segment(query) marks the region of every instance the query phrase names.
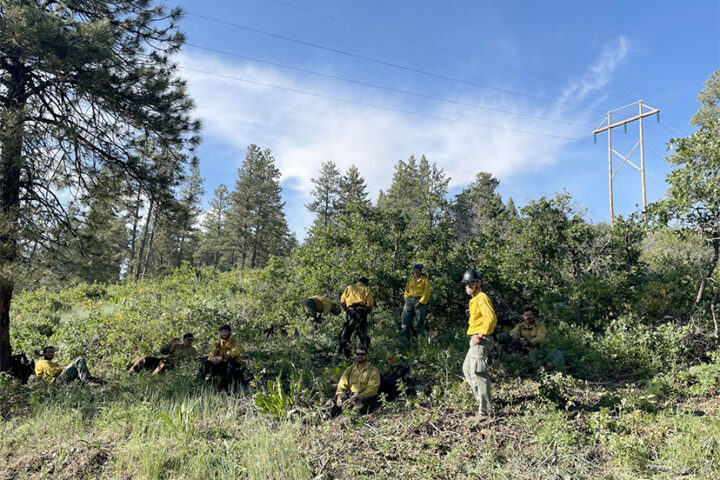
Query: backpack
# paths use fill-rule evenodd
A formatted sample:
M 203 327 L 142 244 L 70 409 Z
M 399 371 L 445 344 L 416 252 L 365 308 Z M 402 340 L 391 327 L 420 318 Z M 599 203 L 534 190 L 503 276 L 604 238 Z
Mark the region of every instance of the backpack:
M 410 366 L 404 361 L 399 361 L 399 362 L 389 367 L 385 373 L 381 375 L 381 382 L 378 394 L 385 394 L 387 400 L 393 400 L 401 393 L 400 384 L 403 379 L 410 373 Z

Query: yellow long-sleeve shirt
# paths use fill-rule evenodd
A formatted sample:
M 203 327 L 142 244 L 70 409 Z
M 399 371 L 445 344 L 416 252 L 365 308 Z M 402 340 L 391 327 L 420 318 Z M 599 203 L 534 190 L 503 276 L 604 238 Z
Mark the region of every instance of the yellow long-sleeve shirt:
M 345 370 L 340 379 L 336 391 L 336 395 L 343 393 L 348 394 L 353 393 L 357 393 L 360 397 L 367 398 L 373 397 L 377 395 L 381 380 L 380 374 L 377 368 L 367 363 L 365 367 L 361 370 L 355 365 L 350 366 Z
M 160 353 L 169 357 L 172 362 L 179 363 L 186 361 L 191 361 L 196 358 L 198 354 L 196 349 L 191 346 L 186 347 L 181 343 L 169 343 L 160 349 Z
M 228 340 L 224 340 L 220 339 L 215 342 L 212 347 L 209 356 L 230 356 L 236 361 L 241 361 L 243 349 L 239 341 L 233 338 L 229 338 Z
M 527 325 L 524 321 L 517 325 L 511 330 L 510 335 L 514 335 L 527 340 L 533 345 L 540 345 L 545 342 L 546 334 L 546 327 L 542 324 L 536 323 L 531 326 Z
M 35 375 L 40 378 L 53 378 L 59 374 L 62 370 L 62 367 L 55 363 L 51 361 L 44 359 L 39 359 L 35 364 Z
M 324 297 L 318 295 L 309 298 L 314 301 L 316 308 L 317 312 L 324 315 L 329 314 L 332 308 L 332 302 L 328 299 Z
M 404 297 L 405 301 L 409 297 L 413 296 L 413 297 L 417 296 L 421 297 L 419 302 L 424 305 L 428 303 L 430 296 L 430 283 L 426 276 L 421 276 L 419 280 L 415 280 L 415 276 L 411 276 L 406 283 Z
M 479 292 L 470 299 L 469 308 L 470 313 L 469 322 L 469 327 L 467 331 L 467 335 L 473 335 L 481 333 L 484 335 L 489 335 L 493 333 L 497 323 L 497 319 L 491 302 L 488 296 L 483 292 Z
M 371 292 L 368 286 L 358 281 L 357 283 L 347 286 L 341 297 L 341 306 L 344 311 L 350 306 L 354 306 L 363 305 L 370 313 L 374 306 L 374 300 Z

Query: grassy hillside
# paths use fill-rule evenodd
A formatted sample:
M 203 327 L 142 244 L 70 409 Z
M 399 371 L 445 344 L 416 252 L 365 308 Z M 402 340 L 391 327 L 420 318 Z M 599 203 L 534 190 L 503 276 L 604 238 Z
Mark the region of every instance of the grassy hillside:
M 431 329 L 431 342 L 407 346 L 398 340 L 399 319 L 380 308 L 371 325 L 372 342 L 370 360 L 382 370 L 398 356 L 412 362 L 413 376 L 428 387 L 426 394 L 401 397 L 370 416 L 325 419 L 316 407 L 329 396 L 347 361 L 316 353 L 331 351 L 341 321 L 334 317 L 315 329 L 301 315 L 302 288 L 286 286 L 268 271 L 218 273 L 211 270 L 182 269 L 162 280 L 110 285 L 84 285 L 57 292 L 39 290 L 19 295 L 14 305 L 13 343 L 16 350 L 30 352 L 47 343 L 58 346 L 61 364 L 84 355 L 92 371 L 108 380 L 104 387 L 19 386 L 0 376 L 0 479 L 49 478 L 327 478 L 716 478 L 720 477 L 719 356 L 707 350 L 690 327 L 667 323 L 648 328 L 632 317 L 619 317 L 603 331 L 593 331 L 546 318 L 550 344 L 535 357 L 506 356 L 490 366 L 497 419 L 491 424 L 471 425 L 466 420 L 477 408 L 460 372 L 466 349 L 465 318 L 458 318 L 454 329 Z M 229 323 L 252 357 L 253 387 L 231 396 L 193 382 L 194 369 L 179 369 L 158 378 L 145 374 L 130 377 L 123 373 L 129 361 L 141 355 L 155 353 L 168 338 L 194 332 L 198 350 L 206 352 L 222 323 Z M 285 325 L 289 335 L 265 336 L 268 325 Z M 554 349 L 564 352 L 565 364 L 557 365 L 549 360 Z

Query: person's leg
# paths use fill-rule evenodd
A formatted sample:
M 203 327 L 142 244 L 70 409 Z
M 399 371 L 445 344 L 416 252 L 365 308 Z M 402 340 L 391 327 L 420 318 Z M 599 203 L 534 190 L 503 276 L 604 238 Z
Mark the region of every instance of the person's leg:
M 425 334 L 425 322 L 427 314 L 427 305 L 421 304 L 416 308 L 414 309 L 417 320 L 417 336 L 422 338 Z
M 173 365 L 172 364 L 168 358 L 159 358 L 157 364 L 157 365 L 153 370 L 153 375 L 156 375 L 169 370 L 172 369 Z
M 486 337 L 481 340 L 480 344 L 472 346 L 470 350 L 474 350 L 471 363 L 471 372 L 475 377 L 476 393 L 476 397 L 479 403 L 479 407 L 478 414 L 486 416 L 492 416 L 491 399 L 491 387 L 488 372 L 488 359 L 494 345 L 493 341 L 490 338 Z
M 402 316 L 402 335 L 406 340 L 410 340 L 412 336 L 412 329 L 413 319 L 415 315 L 414 308 L 414 304 L 415 302 L 411 296 L 406 301 L 403 309 Z
M 128 373 L 137 373 L 141 370 L 155 370 L 158 366 L 160 364 L 161 358 L 149 356 L 142 357 L 132 365 L 128 371 Z
M 344 321 L 339 334 L 338 343 L 338 353 L 342 354 L 349 358 L 350 355 L 350 347 L 349 349 L 350 340 L 352 336 L 354 328 L 353 318 L 350 313 L 350 310 L 345 312 L 345 316 Z
M 370 413 L 380 406 L 376 396 L 368 398 L 358 398 L 353 405 L 353 410 L 361 414 L 365 414 Z
M 209 372 L 209 368 L 208 364 L 210 363 L 207 359 L 207 357 L 202 357 L 199 362 L 199 366 L 198 371 L 196 378 L 197 381 L 202 381 L 205 379 Z
M 227 362 L 227 368 L 225 376 L 225 382 L 231 390 L 235 385 L 239 383 L 244 384 L 243 371 L 243 365 L 231 358 Z
M 357 334 L 359 338 L 359 343 L 369 349 L 371 339 L 368 334 L 368 319 L 367 321 L 368 314 L 366 310 L 358 310 L 358 317 Z
M 304 307 L 306 314 L 306 316 L 310 318 L 315 322 L 319 321 L 319 317 L 314 299 L 307 299 L 304 303 Z
M 84 359 L 80 357 L 76 359 L 63 369 L 63 370 L 58 377 L 58 381 L 66 383 L 76 379 L 86 383 L 98 381 L 90 372 Z

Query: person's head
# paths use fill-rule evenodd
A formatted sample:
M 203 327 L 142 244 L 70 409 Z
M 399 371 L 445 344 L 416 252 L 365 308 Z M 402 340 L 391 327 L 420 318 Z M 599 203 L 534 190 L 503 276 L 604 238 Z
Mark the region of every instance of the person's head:
M 223 325 L 219 328 L 219 335 L 221 339 L 226 340 L 231 337 L 231 329 L 230 325 L 227 324 Z
M 367 362 L 367 359 L 368 351 L 367 347 L 361 345 L 355 348 L 355 355 L 356 363 L 359 364 L 363 364 Z
M 368 287 L 369 284 L 369 280 L 365 277 L 360 277 L 357 281 L 357 283 L 361 283 Z
M 41 353 L 42 357 L 46 360 L 51 360 L 54 358 L 55 354 L 55 348 L 52 346 L 45 346 L 41 351 Z
M 334 315 L 338 315 L 340 314 L 342 310 L 340 306 L 340 305 L 333 303 L 331 307 L 330 313 Z
M 413 267 L 413 275 L 417 278 L 421 277 L 423 268 L 423 266 L 422 264 L 416 263 Z
M 522 317 L 525 323 L 532 326 L 535 322 L 539 312 L 535 307 L 525 307 L 523 311 Z
M 183 337 L 183 344 L 186 348 L 187 347 L 191 346 L 194 341 L 194 337 L 192 333 L 186 333 Z
M 474 269 L 470 269 L 463 274 L 462 283 L 465 284 L 466 292 L 469 295 L 473 296 L 481 290 L 481 277 L 479 273 Z

